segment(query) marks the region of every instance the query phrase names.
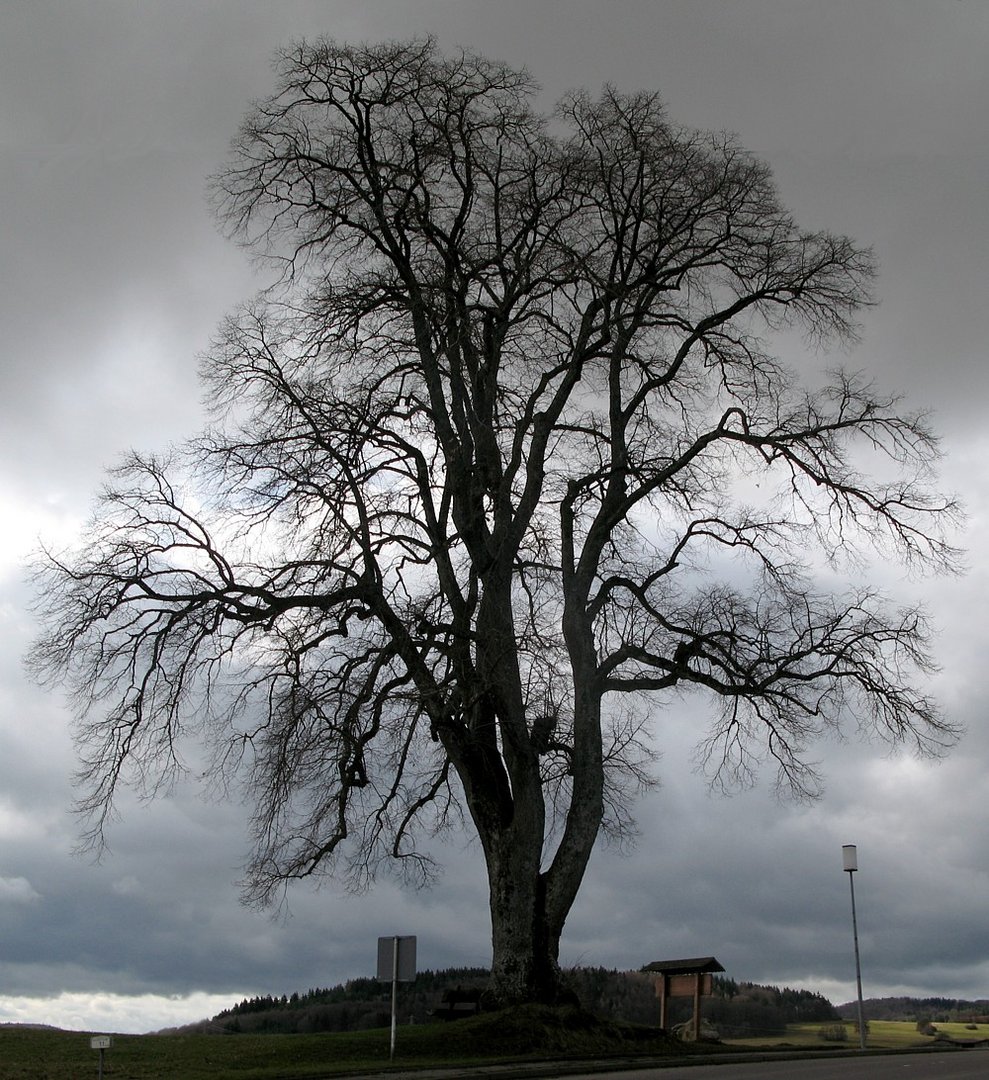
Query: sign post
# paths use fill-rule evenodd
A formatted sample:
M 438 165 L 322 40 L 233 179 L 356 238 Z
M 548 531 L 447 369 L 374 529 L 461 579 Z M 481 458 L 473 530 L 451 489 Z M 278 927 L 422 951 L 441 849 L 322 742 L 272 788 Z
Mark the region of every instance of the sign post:
M 391 1001 L 391 1023 L 390 1060 L 394 1060 L 397 1022 L 397 985 L 399 981 L 414 981 L 416 973 L 416 936 L 411 936 L 378 937 L 378 967 L 377 978 L 381 981 L 391 981 L 392 986 Z
M 99 1054 L 98 1065 L 98 1074 L 99 1080 L 103 1080 L 104 1070 L 104 1059 L 105 1051 L 112 1046 L 112 1037 L 105 1035 L 91 1037 L 90 1041 L 91 1049 L 98 1050 Z

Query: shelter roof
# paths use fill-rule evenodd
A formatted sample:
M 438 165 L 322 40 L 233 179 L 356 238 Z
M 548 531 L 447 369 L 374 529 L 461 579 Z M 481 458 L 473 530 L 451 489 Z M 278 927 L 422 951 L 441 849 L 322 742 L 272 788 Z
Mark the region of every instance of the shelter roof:
M 721 972 L 725 970 L 714 956 L 668 960 L 652 962 L 640 969 L 644 972 L 653 972 L 671 975 L 682 974 L 696 974 Z

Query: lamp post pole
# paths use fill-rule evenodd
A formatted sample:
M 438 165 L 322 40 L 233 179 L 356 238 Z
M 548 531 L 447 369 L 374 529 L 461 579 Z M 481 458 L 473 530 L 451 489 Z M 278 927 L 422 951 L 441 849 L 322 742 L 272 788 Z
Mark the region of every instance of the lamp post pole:
M 856 845 L 843 845 L 842 851 L 843 857 L 843 870 L 849 874 L 856 975 L 859 1036 L 860 1050 L 866 1050 L 866 1035 L 864 1018 L 861 974 L 854 887 L 854 874 L 857 870 L 857 852 Z

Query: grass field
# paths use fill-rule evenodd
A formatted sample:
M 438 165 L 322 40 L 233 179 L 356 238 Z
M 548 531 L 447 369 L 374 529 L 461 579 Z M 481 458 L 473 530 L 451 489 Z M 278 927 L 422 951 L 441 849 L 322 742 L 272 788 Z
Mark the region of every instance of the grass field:
M 342 1073 L 376 1072 L 389 1067 L 390 1034 L 387 1028 L 364 1032 L 315 1035 L 118 1035 L 106 1055 L 105 1080 L 310 1080 Z M 397 1033 L 395 1067 L 477 1065 L 502 1061 L 647 1054 L 684 1054 L 686 1049 L 657 1032 L 628 1025 L 599 1024 L 577 1010 L 552 1010 L 533 1007 L 508 1014 L 487 1014 L 455 1023 L 400 1027 Z M 90 1080 L 97 1074 L 98 1053 L 90 1048 L 89 1034 L 0 1026 L 0 1080 Z
M 858 1030 L 850 1023 L 846 1025 L 847 1039 L 844 1043 L 827 1042 L 821 1038 L 821 1029 L 829 1025 L 816 1023 L 790 1025 L 785 1035 L 773 1039 L 759 1038 L 729 1040 L 732 1046 L 758 1046 L 785 1045 L 801 1047 L 839 1047 L 858 1048 Z M 933 1037 L 921 1035 L 916 1029 L 915 1023 L 906 1021 L 875 1021 L 868 1021 L 867 1047 L 874 1049 L 903 1049 L 929 1045 L 935 1041 Z M 977 1025 L 974 1030 L 961 1023 L 944 1023 L 935 1025 L 939 1033 L 954 1040 L 965 1041 L 989 1038 L 989 1024 Z
M 389 1033 L 386 1028 L 366 1032 L 316 1035 L 118 1035 L 105 1058 L 105 1080 L 310 1080 L 347 1073 L 384 1071 L 389 1065 Z M 526 1059 L 582 1058 L 689 1053 L 688 1049 L 646 1029 L 620 1025 L 597 1025 L 578 1012 L 533 1009 L 508 1016 L 493 1014 L 448 1024 L 398 1028 L 395 1068 L 484 1064 Z M 97 1075 L 98 1052 L 91 1050 L 89 1034 L 0 1025 L 0 1080 L 90 1080 Z M 827 1042 L 820 1038 L 821 1024 L 790 1025 L 785 1036 L 774 1039 L 731 1040 L 727 1046 L 779 1046 L 822 1050 L 857 1047 L 857 1035 L 850 1024 L 846 1043 Z M 932 1038 L 920 1035 L 912 1022 L 871 1021 L 868 1044 L 871 1049 L 903 1049 L 931 1044 Z M 961 1041 L 989 1037 L 989 1024 L 973 1030 L 960 1023 L 936 1025 L 942 1034 Z
M 387 1030 L 349 1035 L 246 1035 L 240 1036 L 114 1035 L 112 1048 L 105 1052 L 105 1080 L 122 1077 L 132 1080 L 231 1080 L 271 1080 L 276 1077 L 316 1078 L 342 1072 L 355 1072 L 389 1064 L 389 1038 Z M 0 1079 L 9 1080 L 72 1080 L 97 1076 L 98 1052 L 90 1049 L 89 1034 L 0 1028 Z

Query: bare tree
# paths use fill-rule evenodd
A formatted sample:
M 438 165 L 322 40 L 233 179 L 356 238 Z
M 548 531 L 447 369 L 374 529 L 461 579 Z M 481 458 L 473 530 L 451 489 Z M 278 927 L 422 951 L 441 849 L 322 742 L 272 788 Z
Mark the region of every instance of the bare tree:
M 649 749 L 671 695 L 696 687 L 717 706 L 702 750 L 716 784 L 743 782 L 770 760 L 783 788 L 812 796 L 817 780 L 804 754 L 813 739 L 848 722 L 927 754 L 948 746 L 955 733 L 917 684 L 931 669 L 922 614 L 890 607 L 868 584 L 836 597 L 814 585 L 824 561 L 871 550 L 940 572 L 954 565 L 944 529 L 955 508 L 936 494 L 929 471 L 937 450 L 927 424 L 856 375 L 834 373 L 825 387 L 805 391 L 766 343 L 795 328 L 818 342 L 851 339 L 874 272 L 870 254 L 843 237 L 801 230 L 780 203 L 767 168 L 727 137 L 680 129 L 651 94 L 572 94 L 547 118 L 533 111 L 534 87 L 527 75 L 469 54 L 447 59 L 429 41 L 354 48 L 323 40 L 281 54 L 276 93 L 252 111 L 215 186 L 219 216 L 236 238 L 281 269 L 277 285 L 225 322 L 203 364 L 214 427 L 166 459 L 132 456 L 114 474 L 80 550 L 47 557 L 39 570 L 48 629 L 32 656 L 39 671 L 74 687 L 90 837 L 98 844 L 119 783 L 167 783 L 190 733 L 212 749 L 210 777 L 247 784 L 256 846 L 246 877 L 249 898 L 265 903 L 289 880 L 332 870 L 363 887 L 386 855 L 428 876 L 423 834 L 471 822 L 489 874 L 495 984 L 504 1000 L 554 997 L 560 936 L 601 829 L 627 834 L 630 797 L 650 778 Z

